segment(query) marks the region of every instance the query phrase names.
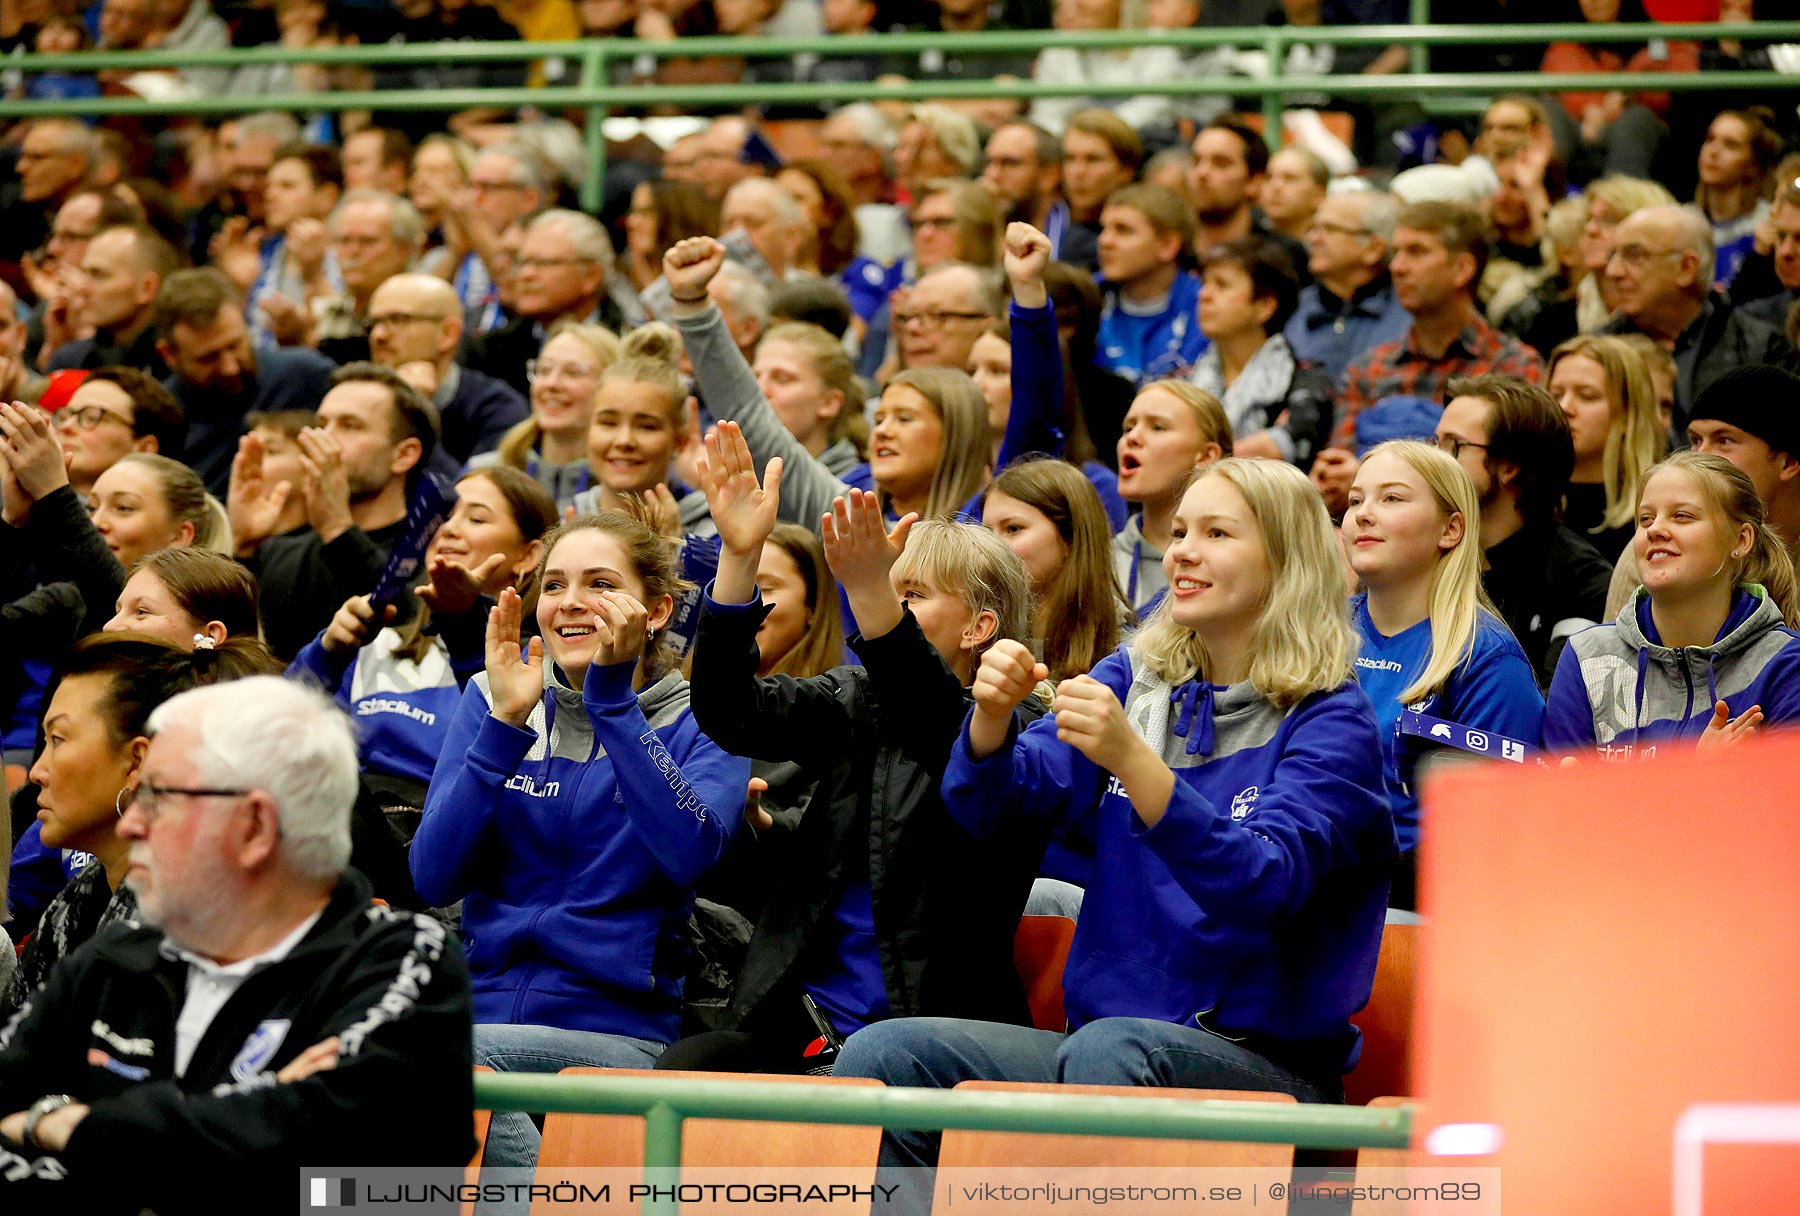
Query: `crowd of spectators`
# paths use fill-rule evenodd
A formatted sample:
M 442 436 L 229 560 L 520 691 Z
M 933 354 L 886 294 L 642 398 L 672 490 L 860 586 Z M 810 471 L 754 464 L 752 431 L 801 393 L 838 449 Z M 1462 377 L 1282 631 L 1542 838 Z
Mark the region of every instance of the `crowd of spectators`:
M 316 1122 L 351 1108 L 373 1129 L 401 1081 L 466 1112 L 469 1063 L 837 1073 L 943 1087 L 974 1078 L 1264 1089 L 1340 1101 L 1386 920 L 1415 916 L 1421 782 L 1439 765 L 1562 754 L 1641 763 L 1679 746 L 1717 749 L 1800 717 L 1800 166 L 1790 122 L 1718 93 L 1498 96 L 1466 131 L 1407 105 L 1334 102 L 1330 75 L 1405 71 L 1403 49 L 1297 46 L 1286 70 L 1318 77 L 1276 149 L 1226 99 L 1131 95 L 905 104 L 882 100 L 881 79 L 1029 77 L 1066 86 L 1266 73 L 1254 48 L 1187 58 L 1157 44 L 1132 52 L 634 60 L 622 80 L 835 82 L 864 99 L 812 110 L 668 115 L 612 147 L 598 211 L 582 209 L 583 140 L 572 120 L 531 110 L 338 112 L 330 92 L 536 85 L 574 71 L 554 58 L 351 70 L 272 67 L 50 73 L 4 58 L 6 89 L 30 98 L 320 95 L 316 113 L 17 122 L 0 154 L 0 731 L 12 797 L 0 923 L 23 950 L 0 991 L 0 1168 L 0 1183 L 83 1190 L 134 1211 L 180 1189 L 115 1165 L 203 1148 L 245 1175 L 317 1152 Z M 0 18 L 0 52 L 792 33 L 1400 22 L 1390 3 L 802 0 L 396 0 L 386 3 L 19 0 Z M 1074 917 L 1065 1033 L 1032 1029 L 1011 949 L 1021 913 Z M 1766 47 L 1650 39 L 1642 46 L 1551 46 L 1546 69 L 1718 70 L 1767 61 Z M 1660 17 L 1590 3 L 1458 5 L 1463 22 Z M 466 1158 L 468 1131 L 454 1117 L 381 1142 L 419 1164 Z M 538 1129 L 517 1112 L 494 1118 L 487 1161 L 529 1167 Z M 930 1165 L 930 1137 L 890 1133 L 886 1164 Z M 151 1010 L 136 974 L 159 966 L 178 1002 Z M 327 969 L 324 1002 L 289 1007 Z

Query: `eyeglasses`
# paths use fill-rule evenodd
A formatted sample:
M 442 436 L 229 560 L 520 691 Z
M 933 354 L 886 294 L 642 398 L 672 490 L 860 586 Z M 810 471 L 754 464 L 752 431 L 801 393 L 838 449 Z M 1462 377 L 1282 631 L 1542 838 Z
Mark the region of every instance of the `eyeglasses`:
M 1637 245 L 1621 245 L 1614 248 L 1609 255 L 1609 261 L 1616 257 L 1628 267 L 1637 268 L 1642 267 L 1655 257 L 1680 257 L 1684 250 L 1653 250 Z
M 1478 448 L 1484 451 L 1488 450 L 1490 445 L 1485 443 L 1479 443 L 1449 436 L 1439 436 L 1435 438 L 1435 446 L 1441 451 L 1451 455 L 1453 459 L 1458 459 L 1462 450 L 1466 448 Z
M 369 318 L 370 329 L 385 325 L 395 326 L 419 323 L 438 323 L 446 319 L 438 315 L 401 312 L 395 312 Z
M 595 259 L 576 257 L 552 258 L 535 257 L 531 258 L 517 258 L 514 262 L 515 269 L 522 270 L 535 268 L 546 269 L 561 266 L 591 264 Z
M 488 181 L 470 180 L 469 185 L 476 192 L 495 191 L 522 191 L 530 188 L 522 183 L 507 181 Z
M 128 427 L 133 427 L 133 419 L 101 406 L 94 405 L 72 409 L 65 407 L 54 415 L 57 428 L 65 431 L 75 429 L 85 432 L 94 430 L 105 420 L 110 418 Z
M 930 229 L 941 230 L 955 227 L 958 221 L 953 217 L 916 217 L 911 221 L 914 228 L 919 229 Z
M 599 370 L 571 364 L 562 364 L 532 359 L 526 362 L 526 375 L 528 382 L 558 378 L 579 382 L 587 382 L 597 380 L 600 374 Z
M 1306 229 L 1306 235 L 1320 233 L 1340 236 L 1359 237 L 1371 235 L 1367 230 L 1314 220 Z
M 984 321 L 990 319 L 989 314 L 981 312 L 928 310 L 893 313 L 893 320 L 896 325 L 903 326 L 915 323 L 925 330 L 941 330 L 947 327 L 951 321 Z
M 162 786 L 144 780 L 137 786 L 127 806 L 135 806 L 141 811 L 147 823 L 153 823 L 161 812 L 163 804 L 169 797 L 180 796 L 199 798 L 241 797 L 253 791 L 248 789 L 226 788 Z

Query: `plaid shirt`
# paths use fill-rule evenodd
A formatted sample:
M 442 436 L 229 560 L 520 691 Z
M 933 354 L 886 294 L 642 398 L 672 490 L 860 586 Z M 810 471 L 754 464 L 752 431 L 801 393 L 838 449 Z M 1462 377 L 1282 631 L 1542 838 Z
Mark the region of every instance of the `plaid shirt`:
M 1414 396 L 1441 401 L 1450 379 L 1493 373 L 1517 376 L 1533 383 L 1541 382 L 1543 371 L 1541 358 L 1534 350 L 1496 331 L 1478 316 L 1454 339 L 1440 359 L 1427 356 L 1413 348 L 1411 330 L 1400 340 L 1376 346 L 1352 361 L 1345 370 L 1332 446 L 1349 450 L 1355 450 L 1355 421 L 1361 411 L 1389 396 Z

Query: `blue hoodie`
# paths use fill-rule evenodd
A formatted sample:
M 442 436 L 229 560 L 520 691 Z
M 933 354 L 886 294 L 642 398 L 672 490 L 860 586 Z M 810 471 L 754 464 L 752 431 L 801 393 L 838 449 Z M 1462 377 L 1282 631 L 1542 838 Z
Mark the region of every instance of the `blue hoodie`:
M 1594 626 L 1573 635 L 1556 668 L 1547 704 L 1543 732 L 1544 747 L 1557 751 L 1596 750 L 1607 759 L 1653 758 L 1659 742 L 1696 739 L 1703 732 L 1718 699 L 1726 702 L 1733 718 L 1758 705 L 1771 727 L 1800 722 L 1800 633 L 1784 625 L 1782 613 L 1760 585 L 1744 584 L 1738 589 L 1730 613 L 1711 647 L 1671 648 L 1663 645 L 1653 620 L 1650 596 L 1640 587 L 1613 623 Z
M 463 929 L 477 1023 L 542 1025 L 671 1043 L 680 1032 L 682 984 L 689 953 L 687 922 L 696 881 L 722 857 L 742 821 L 750 762 L 725 754 L 700 732 L 688 709 L 687 683 L 674 672 L 634 695 L 630 686 L 635 663 L 589 668 L 581 694 L 567 687 L 546 661 L 546 693 L 523 730 L 491 715 L 485 673 L 471 680 L 455 713 L 411 851 L 411 869 L 420 895 L 436 906 L 463 899 Z
M 1198 325 L 1199 277 L 1188 270 L 1177 273 L 1164 306 L 1153 312 L 1140 312 L 1115 290 L 1108 292 L 1098 330 L 1096 364 L 1121 375 L 1140 387 L 1155 380 L 1186 375 L 1210 344 Z
M 1289 1067 L 1349 1070 L 1359 1056 L 1359 1033 L 1347 1020 L 1370 995 L 1396 848 L 1383 785 L 1375 723 L 1367 698 L 1354 682 L 1309 697 L 1283 711 L 1245 682 L 1222 688 L 1193 680 L 1174 687 L 1148 670 L 1133 670 L 1133 652 L 1124 646 L 1091 673 L 1118 696 L 1133 727 L 1173 770 L 1176 780 L 1168 810 L 1154 827 L 1145 828 L 1117 780 L 1056 737 L 1054 715 L 1033 724 L 985 761 L 971 760 L 966 725 L 953 752 L 942 792 L 952 817 L 980 839 L 1005 829 L 1008 820 L 1029 815 L 1063 823 L 1097 810 L 1097 852 L 1063 981 L 1070 1027 L 1113 1016 L 1144 1017 L 1242 1036 Z
M 1478 610 L 1476 630 L 1469 651 L 1440 689 L 1410 706 L 1422 713 L 1534 746 L 1542 729 L 1544 704 L 1530 662 L 1505 624 L 1484 610 Z M 1399 735 L 1403 707 L 1399 696 L 1424 670 L 1430 659 L 1432 635 L 1429 619 L 1389 637 L 1382 635 L 1370 618 L 1365 594 L 1353 599 L 1353 621 L 1361 642 L 1355 662 L 1357 679 L 1371 700 L 1381 734 L 1384 771 L 1401 851 L 1417 848 L 1420 832 L 1420 809 L 1413 772 L 1421 749 Z
M 323 632 L 300 651 L 286 673 L 290 679 L 303 674 L 316 680 L 357 721 L 363 771 L 406 778 L 422 785 L 431 781 L 468 679 L 484 665 L 485 606 L 492 602 L 483 600 L 484 607 L 453 621 L 435 617 L 431 624 L 439 630 L 422 660 L 416 661 L 395 654 L 402 635 L 393 627 L 382 628 L 367 645 L 350 651 L 329 651 L 323 645 Z

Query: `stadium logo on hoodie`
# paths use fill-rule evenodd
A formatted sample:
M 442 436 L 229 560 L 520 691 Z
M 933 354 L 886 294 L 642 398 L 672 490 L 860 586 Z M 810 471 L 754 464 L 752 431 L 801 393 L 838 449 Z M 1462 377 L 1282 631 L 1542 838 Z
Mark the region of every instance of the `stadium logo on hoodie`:
M 542 798 L 558 796 L 560 789 L 560 781 L 551 781 L 539 786 L 532 777 L 520 774 L 509 778 L 505 783 L 505 788 L 525 793 L 529 796 Z
M 1233 821 L 1239 821 L 1247 817 L 1253 810 L 1259 795 L 1259 787 L 1253 785 L 1239 792 L 1233 799 L 1231 805 L 1231 817 Z

